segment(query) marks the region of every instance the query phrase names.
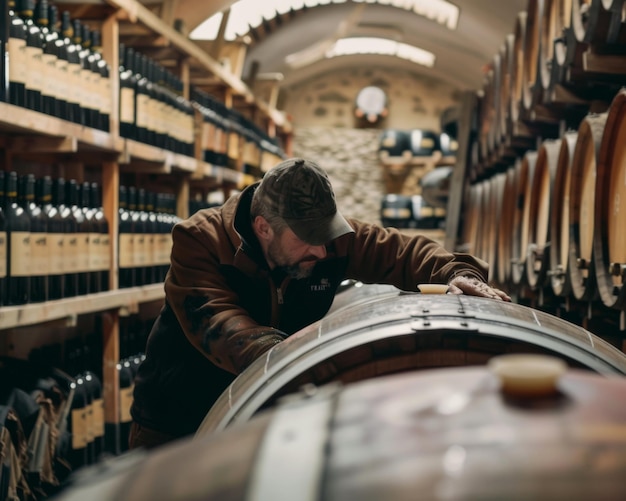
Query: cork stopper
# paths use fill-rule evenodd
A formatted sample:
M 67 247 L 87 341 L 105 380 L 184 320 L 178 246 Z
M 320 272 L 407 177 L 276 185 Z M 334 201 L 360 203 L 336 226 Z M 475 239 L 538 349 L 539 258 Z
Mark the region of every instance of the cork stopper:
M 562 360 L 552 356 L 533 354 L 509 354 L 493 357 L 488 364 L 489 369 L 500 379 L 502 392 L 512 396 L 533 397 L 547 396 L 556 393 L 558 380 L 567 371 L 567 364 Z
M 445 294 L 449 291 L 449 286 L 445 284 L 419 284 L 417 287 L 419 291 L 423 294 Z

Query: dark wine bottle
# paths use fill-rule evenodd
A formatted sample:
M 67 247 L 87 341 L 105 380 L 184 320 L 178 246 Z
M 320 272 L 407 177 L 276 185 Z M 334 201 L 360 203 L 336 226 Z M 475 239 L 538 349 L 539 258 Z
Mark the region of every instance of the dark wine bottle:
M 45 69 L 42 96 L 43 112 L 56 117 L 60 117 L 60 109 L 58 101 L 59 97 L 59 89 L 61 85 L 59 78 L 59 64 L 58 60 L 59 47 L 56 43 L 60 37 L 58 30 L 58 8 L 53 5 L 47 6 L 47 11 L 41 14 L 47 16 L 47 29 L 44 33 L 43 64 Z M 38 9 L 42 9 L 42 2 L 39 3 Z
M 89 238 L 91 231 L 91 224 L 86 218 L 81 206 L 79 206 L 79 194 L 80 189 L 75 179 L 71 179 L 66 185 L 66 200 L 76 222 L 76 232 L 75 236 L 77 243 L 76 257 L 78 289 L 76 295 L 84 295 L 89 293 L 90 287 L 89 280 L 90 276 L 89 271 Z
M 109 223 L 104 213 L 101 201 L 100 186 L 96 183 L 91 183 L 91 203 L 92 217 L 95 227 L 94 229 L 99 236 L 100 245 L 98 252 L 98 272 L 100 277 L 101 291 L 109 290 L 109 280 L 111 261 L 110 255 L 111 251 L 109 228 Z
M 35 9 L 35 23 L 40 29 L 41 44 L 40 65 L 40 91 L 41 95 L 39 105 L 39 111 L 43 112 L 50 115 L 54 115 L 54 99 L 55 91 L 54 70 L 56 66 L 56 47 L 53 42 L 47 52 L 46 47 L 48 38 L 54 33 L 50 31 L 48 13 L 49 7 L 48 0 L 38 0 Z
M 69 120 L 68 113 L 68 97 L 72 91 L 71 86 L 68 85 L 69 79 L 69 72 L 68 49 L 65 38 L 62 32 L 63 24 L 59 28 L 58 14 L 58 10 L 56 6 L 51 6 L 49 10 L 50 29 L 56 33 L 51 36 L 56 49 L 56 53 L 57 57 L 55 70 L 56 74 L 56 116 L 64 120 Z
M 28 33 L 24 21 L 15 11 L 16 2 L 13 0 L 9 0 L 9 16 L 10 28 L 8 49 L 9 65 L 8 69 L 9 85 L 9 102 L 14 105 L 25 107 L 26 103 L 26 91 L 25 87 L 26 79 L 26 44 Z
M 65 242 L 65 222 L 62 217 L 53 201 L 52 194 L 52 181 L 49 176 L 45 176 L 37 180 L 37 189 L 40 206 L 47 217 L 48 262 L 49 266 L 48 275 L 48 300 L 61 299 L 64 297 Z
M 147 144 L 149 140 L 149 131 L 148 127 L 149 119 L 149 104 L 148 81 L 146 74 L 146 68 L 147 66 L 146 57 L 139 53 L 135 52 L 135 55 L 133 68 L 135 72 L 136 83 L 135 94 L 135 118 L 136 140 Z
M 135 139 L 134 126 L 135 128 L 135 93 L 136 79 L 133 71 L 134 49 L 130 47 L 126 48 L 122 42 L 119 47 L 120 66 L 119 71 L 119 85 L 120 89 L 119 104 L 120 136 L 126 138 Z
M 7 240 L 5 214 L 5 175 L 4 171 L 0 170 L 0 307 L 4 304 L 7 292 L 6 289 L 7 265 Z
M 124 186 L 120 185 L 119 190 L 119 258 L 118 266 L 119 272 L 119 288 L 133 287 L 134 263 L 134 225 L 131 217 L 131 213 L 128 209 L 128 189 Z
M 145 232 L 141 219 L 141 213 L 138 209 L 138 190 L 131 185 L 128 189 L 128 209 L 130 213 L 134 238 L 133 241 L 133 262 L 134 264 L 132 274 L 133 277 L 132 282 L 133 286 L 139 286 L 144 284 L 143 271 L 143 264 L 145 261 Z
M 31 224 L 30 217 L 18 201 L 18 177 L 16 172 L 9 172 L 6 184 L 6 205 L 5 226 L 7 234 L 7 252 L 8 256 L 7 275 L 7 305 L 17 305 L 29 303 L 30 298 L 30 272 L 31 250 L 30 238 Z
M 91 203 L 91 183 L 87 182 L 83 182 L 79 187 L 78 200 L 78 207 L 83 214 L 84 220 L 84 224 L 89 233 L 87 241 L 87 248 L 86 271 L 88 275 L 88 280 L 86 285 L 88 285 L 87 293 L 96 293 L 101 292 L 102 288 L 100 269 L 101 245 L 100 239 L 101 237 L 98 225 L 94 219 L 94 212 Z
M 53 201 L 64 223 L 64 259 L 63 263 L 64 275 L 64 297 L 73 297 L 77 295 L 78 291 L 78 248 L 77 223 L 73 213 L 70 208 L 66 203 L 66 183 L 64 178 L 59 178 L 55 180 L 53 192 Z
M 92 87 L 91 83 L 92 79 L 91 71 L 88 60 L 89 51 L 83 38 L 84 34 L 89 32 L 79 19 L 73 19 L 73 41 L 77 48 L 81 69 L 79 73 L 78 80 L 80 83 L 81 123 L 88 127 L 93 127 L 93 110 Z
M 146 192 L 146 205 L 145 210 L 147 214 L 146 230 L 147 246 L 147 262 L 145 276 L 146 283 L 150 284 L 159 282 L 158 275 L 158 250 L 157 246 L 159 238 L 159 224 L 157 220 L 156 209 L 156 194 L 152 192 Z
M 98 115 L 98 128 L 104 131 L 110 131 L 110 126 L 109 122 L 112 106 L 112 91 L 110 77 L 110 70 L 109 65 L 102 55 L 102 50 L 101 33 L 97 30 L 91 30 L 91 43 L 93 71 L 97 73 L 96 78 L 98 85 L 99 104 Z
M 63 42 L 65 49 L 64 51 L 67 56 L 67 96 L 67 115 L 66 119 L 75 123 L 82 124 L 82 101 L 81 72 L 82 68 L 79 53 L 79 48 L 74 42 L 74 32 L 69 11 L 64 11 L 62 15 L 62 30 Z
M 22 6 L 18 14 L 23 18 L 27 28 L 26 59 L 27 68 L 26 75 L 26 107 L 36 111 L 42 111 L 42 97 L 43 73 L 42 69 L 43 41 L 43 34 L 38 24 L 34 22 L 33 18 L 34 14 L 34 0 L 18 0 L 18 6 Z
M 47 236 L 48 226 L 48 219 L 46 214 L 36 202 L 35 197 L 35 179 L 34 175 L 30 174 L 19 178 L 21 198 L 20 203 L 29 216 L 31 223 L 31 234 L 30 241 L 31 245 L 30 284 L 30 302 L 44 302 L 48 300 L 48 289 L 49 253 Z

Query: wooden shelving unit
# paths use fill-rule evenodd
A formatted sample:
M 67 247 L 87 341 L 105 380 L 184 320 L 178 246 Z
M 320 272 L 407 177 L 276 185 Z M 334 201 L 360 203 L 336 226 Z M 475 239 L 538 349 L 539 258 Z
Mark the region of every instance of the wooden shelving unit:
M 103 55 L 111 67 L 111 90 L 113 106 L 110 118 L 110 132 L 103 132 L 5 103 L 0 103 L 0 149 L 4 155 L 4 168 L 10 170 L 21 161 L 64 162 L 71 165 L 69 172 L 80 172 L 87 165 L 100 168 L 104 211 L 108 220 L 111 245 L 110 291 L 102 293 L 21 306 L 0 307 L 0 336 L 6 330 L 55 322 L 71 321 L 75 316 L 101 313 L 103 329 L 103 391 L 106 424 L 114 426 L 120 424 L 120 395 L 116 365 L 120 356 L 119 332 L 121 315 L 136 311 L 141 304 L 164 300 L 163 284 L 125 289 L 118 289 L 118 216 L 120 175 L 128 173 L 168 175 L 178 197 L 177 214 L 186 218 L 191 184 L 204 183 L 208 186 L 224 186 L 225 191 L 243 187 L 255 181 L 254 177 L 239 171 L 205 163 L 201 158 L 202 152 L 196 147 L 196 157 L 189 157 L 119 137 L 119 83 L 117 77 L 119 62 L 118 46 L 120 42 L 136 47 L 179 76 L 183 80 L 185 97 L 189 97 L 189 90 L 194 81 L 207 83 L 209 89 L 219 88 L 226 106 L 240 105 L 250 118 L 261 124 L 270 136 L 280 135 L 286 145 L 290 145 L 291 126 L 284 114 L 256 97 L 239 77 L 228 72 L 196 44 L 169 26 L 148 8 L 135 0 L 93 0 L 85 2 L 67 1 L 54 1 L 60 12 L 69 11 L 71 16 L 102 32 Z

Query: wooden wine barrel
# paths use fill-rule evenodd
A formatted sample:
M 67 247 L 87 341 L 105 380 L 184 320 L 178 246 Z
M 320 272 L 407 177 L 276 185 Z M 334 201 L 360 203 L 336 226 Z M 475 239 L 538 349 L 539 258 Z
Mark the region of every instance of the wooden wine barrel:
M 479 183 L 483 186 L 480 190 L 481 198 L 478 202 L 479 204 L 479 217 L 476 240 L 476 249 L 475 247 L 476 256 L 486 260 L 488 253 L 488 244 L 490 232 L 490 224 L 488 215 L 490 208 L 490 202 L 492 194 L 492 186 L 489 179 L 484 179 Z
M 506 159 L 509 155 L 509 147 L 512 146 L 508 141 L 507 134 L 507 121 L 509 117 L 508 107 L 510 104 L 511 84 L 511 80 L 513 73 L 513 65 L 515 64 L 514 53 L 514 35 L 511 33 L 506 35 L 503 43 L 500 49 L 500 73 L 495 127 L 496 135 L 495 141 L 501 157 Z
M 511 82 L 510 99 L 508 108 L 509 118 L 507 122 L 507 134 L 512 140 L 515 136 L 515 126 L 519 121 L 521 117 L 520 113 L 522 106 L 523 92 L 523 88 L 525 77 L 524 55 L 527 25 L 527 11 L 520 11 L 516 18 L 514 33 L 513 54 L 513 61 L 511 69 Z
M 484 259 L 489 265 L 489 280 L 495 280 L 497 273 L 498 259 L 498 240 L 502 222 L 501 218 L 504 190 L 506 179 L 506 175 L 503 173 L 494 174 L 488 181 L 490 186 L 490 194 L 485 206 L 486 212 L 484 217 L 485 225 L 485 232 L 483 232 L 484 244 Z
M 464 200 L 462 240 L 463 251 L 475 255 L 477 249 L 480 220 L 480 202 L 482 194 L 482 183 L 467 185 Z
M 546 283 L 550 260 L 551 245 L 550 224 L 550 215 L 553 205 L 552 195 L 557 164 L 561 144 L 561 140 L 544 140 L 538 151 L 534 175 L 530 191 L 528 236 L 526 276 L 528 284 L 532 290 L 541 289 Z
M 602 47 L 617 41 L 620 30 L 622 19 L 622 8 L 623 0 L 588 0 L 586 3 L 588 7 L 584 14 L 582 26 L 584 29 L 583 41 L 591 45 Z
M 579 125 L 577 140 L 572 161 L 570 195 L 569 224 L 569 268 L 572 291 L 575 298 L 581 300 L 592 300 L 597 294 L 595 280 L 593 258 L 594 222 L 596 179 L 596 169 L 607 113 L 588 115 Z
M 552 195 L 552 207 L 550 219 L 551 248 L 550 255 L 550 279 L 552 290 L 556 296 L 567 297 L 571 292 L 571 287 L 568 267 L 569 263 L 569 215 L 571 166 L 578 133 L 569 131 L 562 136 Z
M 59 501 L 108 500 L 152 501 L 158 499 L 256 501 L 274 500 L 409 501 L 417 499 L 531 499 L 539 501 L 621 499 L 626 468 L 626 446 L 623 439 L 626 407 L 618 404 L 626 391 L 626 380 L 569 369 L 557 380 L 558 392 L 542 397 L 513 397 L 506 394 L 496 374 L 486 367 L 424 370 L 341 386 L 331 385 L 304 390 L 241 425 L 217 433 L 173 443 L 150 453 L 142 451 L 112 459 L 86 471 L 58 496 Z
M 594 264 L 597 287 L 603 303 L 608 307 L 623 309 L 626 305 L 626 290 L 623 285 L 626 274 L 626 132 L 626 89 L 622 89 L 612 101 L 607 117 L 598 158 L 595 200 L 595 214 L 594 223 L 596 228 L 593 244 Z
M 245 421 L 261 409 L 272 406 L 279 397 L 296 391 L 304 384 L 319 385 L 337 381 L 348 383 L 404 371 L 439 367 L 483 364 L 496 354 L 530 352 L 549 354 L 566 360 L 570 365 L 605 374 L 623 374 L 626 370 L 626 355 L 584 329 L 549 314 L 516 304 L 468 296 L 416 294 L 376 288 L 372 297 L 366 298 L 367 290 L 360 288 L 360 301 L 335 309 L 323 319 L 305 328 L 275 347 L 238 377 L 217 401 L 199 428 L 199 434 L 220 430 L 232 424 Z M 351 294 L 349 289 L 341 294 Z
M 518 286 L 524 286 L 526 274 L 525 270 L 528 244 L 530 210 L 531 190 L 537 157 L 537 151 L 528 151 L 525 155 L 516 162 L 516 194 L 515 192 L 516 205 L 513 220 L 513 236 L 512 247 L 511 276 L 513 285 Z
M 541 27 L 545 0 L 529 0 L 527 4 L 527 13 L 523 55 L 523 65 L 522 96 L 521 103 L 525 114 L 529 114 L 535 104 L 540 101 L 540 94 L 541 88 L 538 69 L 539 67 L 539 56 L 541 48 Z
M 497 257 L 495 282 L 502 288 L 506 290 L 510 288 L 512 249 L 513 227 L 513 222 L 516 198 L 515 193 L 515 168 L 513 164 L 505 171 L 505 179 L 502 197 L 502 202 L 497 243 Z
M 543 96 L 547 95 L 553 87 L 556 78 L 554 73 L 558 66 L 556 62 L 555 46 L 562 42 L 555 41 L 563 37 L 564 31 L 570 23 L 571 9 L 570 5 L 572 0 L 544 0 L 544 6 L 540 29 L 539 73 L 539 81 L 541 84 Z

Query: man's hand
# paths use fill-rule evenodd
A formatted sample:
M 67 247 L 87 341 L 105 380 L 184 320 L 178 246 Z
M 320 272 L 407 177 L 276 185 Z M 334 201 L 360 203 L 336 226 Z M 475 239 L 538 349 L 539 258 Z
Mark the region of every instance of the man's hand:
M 501 300 L 510 302 L 511 298 L 502 290 L 494 288 L 483 282 L 475 278 L 460 276 L 451 280 L 449 284 L 449 293 L 454 294 L 464 294 Z

